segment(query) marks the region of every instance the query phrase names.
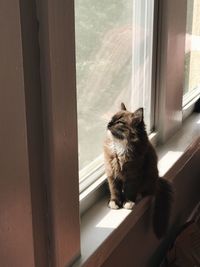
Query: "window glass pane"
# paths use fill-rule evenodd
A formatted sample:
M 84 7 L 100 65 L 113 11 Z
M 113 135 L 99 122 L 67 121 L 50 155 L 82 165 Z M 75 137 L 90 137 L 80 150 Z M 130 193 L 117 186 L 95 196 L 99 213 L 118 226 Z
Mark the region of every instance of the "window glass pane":
M 199 93 L 200 85 L 200 15 L 199 17 L 200 11 L 200 1 L 198 0 L 187 0 L 187 13 L 186 36 L 185 59 L 185 75 L 184 94 L 184 98 L 189 99 L 188 96 L 194 97 Z
M 119 108 L 121 102 L 125 103 L 128 109 L 134 110 L 142 105 L 145 109 L 145 119 L 150 128 L 151 80 L 152 51 L 153 35 L 153 13 L 154 1 L 138 0 L 133 1 L 131 0 L 75 0 L 76 49 L 77 89 L 78 117 L 79 155 L 79 169 L 82 170 L 96 161 L 101 160 L 102 149 L 102 145 L 107 123 L 111 117 Z

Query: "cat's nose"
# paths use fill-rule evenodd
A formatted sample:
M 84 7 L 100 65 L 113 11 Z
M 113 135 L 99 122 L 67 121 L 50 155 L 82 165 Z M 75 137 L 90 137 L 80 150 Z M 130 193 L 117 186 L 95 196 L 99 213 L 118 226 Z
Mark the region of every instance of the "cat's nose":
M 111 122 L 109 122 L 107 126 L 108 130 L 111 126 L 112 128 L 113 123 Z

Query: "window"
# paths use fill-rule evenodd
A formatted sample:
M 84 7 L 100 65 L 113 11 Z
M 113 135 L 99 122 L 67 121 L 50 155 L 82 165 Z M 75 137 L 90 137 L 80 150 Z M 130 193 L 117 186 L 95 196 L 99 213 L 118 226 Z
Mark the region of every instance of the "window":
M 2 77 L 1 81 L 2 105 L 2 146 L 3 150 L 1 174 L 2 178 L 2 193 L 1 209 L 5 216 L 0 225 L 5 229 L 3 236 L 7 241 L 1 259 L 8 266 L 12 266 L 14 262 L 30 263 L 45 266 L 50 262 L 55 266 L 69 266 L 80 254 L 80 227 L 77 130 L 77 116 L 76 103 L 78 102 L 80 167 L 81 190 L 101 175 L 103 169 L 101 151 L 106 122 L 122 101 L 132 110 L 142 105 L 144 106 L 147 125 L 150 133 L 154 124 L 152 111 L 155 106 L 153 80 L 152 76 L 156 76 L 157 96 L 155 117 L 158 135 L 163 137 L 164 142 L 182 126 L 182 103 L 183 63 L 185 43 L 185 21 L 186 1 L 155 1 L 155 12 L 160 18 L 158 28 L 158 63 L 156 75 L 153 75 L 155 58 L 152 54 L 153 37 L 157 31 L 157 27 L 153 28 L 154 0 L 117 1 L 77 0 L 76 4 L 77 96 L 75 83 L 74 0 L 64 1 L 30 1 L 29 5 L 25 1 L 16 1 L 15 6 L 6 1 L 2 4 L 2 20 L 5 25 L 2 35 Z M 105 246 L 105 234 L 100 246 L 105 253 L 101 254 L 95 249 L 94 257 L 97 254 L 97 265 L 116 252 L 119 244 L 134 226 L 132 218 L 119 229 L 121 238 L 116 238 L 116 231 L 111 235 L 114 241 L 114 246 L 110 246 L 113 250 L 108 252 Z M 30 241 L 27 247 L 23 234 L 19 234 L 19 227 L 12 226 L 25 225 L 26 238 Z M 82 246 L 82 260 L 88 260 L 83 251 L 95 246 L 91 242 L 88 246 Z M 197 75 L 193 86 L 186 87 L 188 92 L 199 84 Z M 191 2 L 194 16 L 198 1 Z M 191 59 L 197 43 L 195 41 L 190 53 Z M 186 65 L 190 71 L 194 58 Z M 194 70 L 188 73 L 189 78 L 196 74 Z M 142 222 L 140 215 L 136 216 L 133 212 L 133 216 Z M 99 210 L 95 209 L 94 213 L 99 215 Z M 11 249 L 10 244 L 14 245 L 16 249 Z M 86 228 L 92 230 L 86 222 Z M 103 233 L 109 233 L 104 228 Z M 144 231 L 144 238 L 148 237 Z M 94 240 L 94 231 L 91 238 Z M 14 127 L 17 122 L 19 127 Z M 106 237 L 109 245 L 110 240 Z
M 108 1 L 88 0 L 75 0 L 76 57 L 77 87 L 78 117 L 79 162 L 80 178 L 80 191 L 82 191 L 93 181 L 102 175 L 104 170 L 103 167 L 102 146 L 106 125 L 111 116 L 118 110 L 121 102 L 125 102 L 128 109 L 134 110 L 142 105 L 145 109 L 145 119 L 149 133 L 153 125 L 151 108 L 152 90 L 152 66 L 153 32 L 154 1 L 139 0 L 135 1 L 129 0 L 123 0 L 119 1 L 113 0 Z
M 187 104 L 188 102 L 194 98 L 199 95 L 200 91 L 200 16 L 199 18 L 200 10 L 200 2 L 197 0 L 187 0 L 187 14 L 186 35 L 185 58 L 185 79 L 184 88 L 183 105 Z

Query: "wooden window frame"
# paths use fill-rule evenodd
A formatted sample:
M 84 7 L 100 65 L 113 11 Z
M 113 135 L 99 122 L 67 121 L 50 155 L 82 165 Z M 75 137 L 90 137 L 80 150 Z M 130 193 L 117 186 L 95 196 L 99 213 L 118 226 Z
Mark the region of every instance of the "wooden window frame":
M 47 191 L 49 218 L 50 257 L 52 266 L 64 266 L 68 265 L 80 255 L 80 235 L 79 212 L 79 192 L 78 169 L 77 119 L 76 105 L 75 54 L 74 12 L 74 0 L 64 1 L 55 1 L 51 0 L 41 1 L 37 0 L 37 13 L 39 24 L 39 32 L 40 54 L 41 63 L 40 68 L 41 73 L 44 125 L 45 153 L 45 171 Z

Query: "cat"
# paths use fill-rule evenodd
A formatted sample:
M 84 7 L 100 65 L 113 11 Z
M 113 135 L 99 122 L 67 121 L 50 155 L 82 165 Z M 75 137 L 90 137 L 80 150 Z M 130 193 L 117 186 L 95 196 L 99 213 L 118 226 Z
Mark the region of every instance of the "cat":
M 157 155 L 155 150 L 149 140 L 145 127 L 143 115 L 143 108 L 138 109 L 133 113 L 128 111 L 123 103 L 121 103 L 121 110 L 114 115 L 108 124 L 107 127 L 106 137 L 104 143 L 104 151 L 105 171 L 107 176 L 110 193 L 110 198 L 108 206 L 112 209 L 118 209 L 123 207 L 127 209 L 132 209 L 138 196 L 144 197 L 148 195 L 152 195 L 155 196 L 153 216 L 153 228 L 157 237 L 160 238 L 166 233 L 168 227 L 171 210 L 171 206 L 173 198 L 173 192 L 172 185 L 166 180 L 160 177 L 159 177 L 157 165 Z

